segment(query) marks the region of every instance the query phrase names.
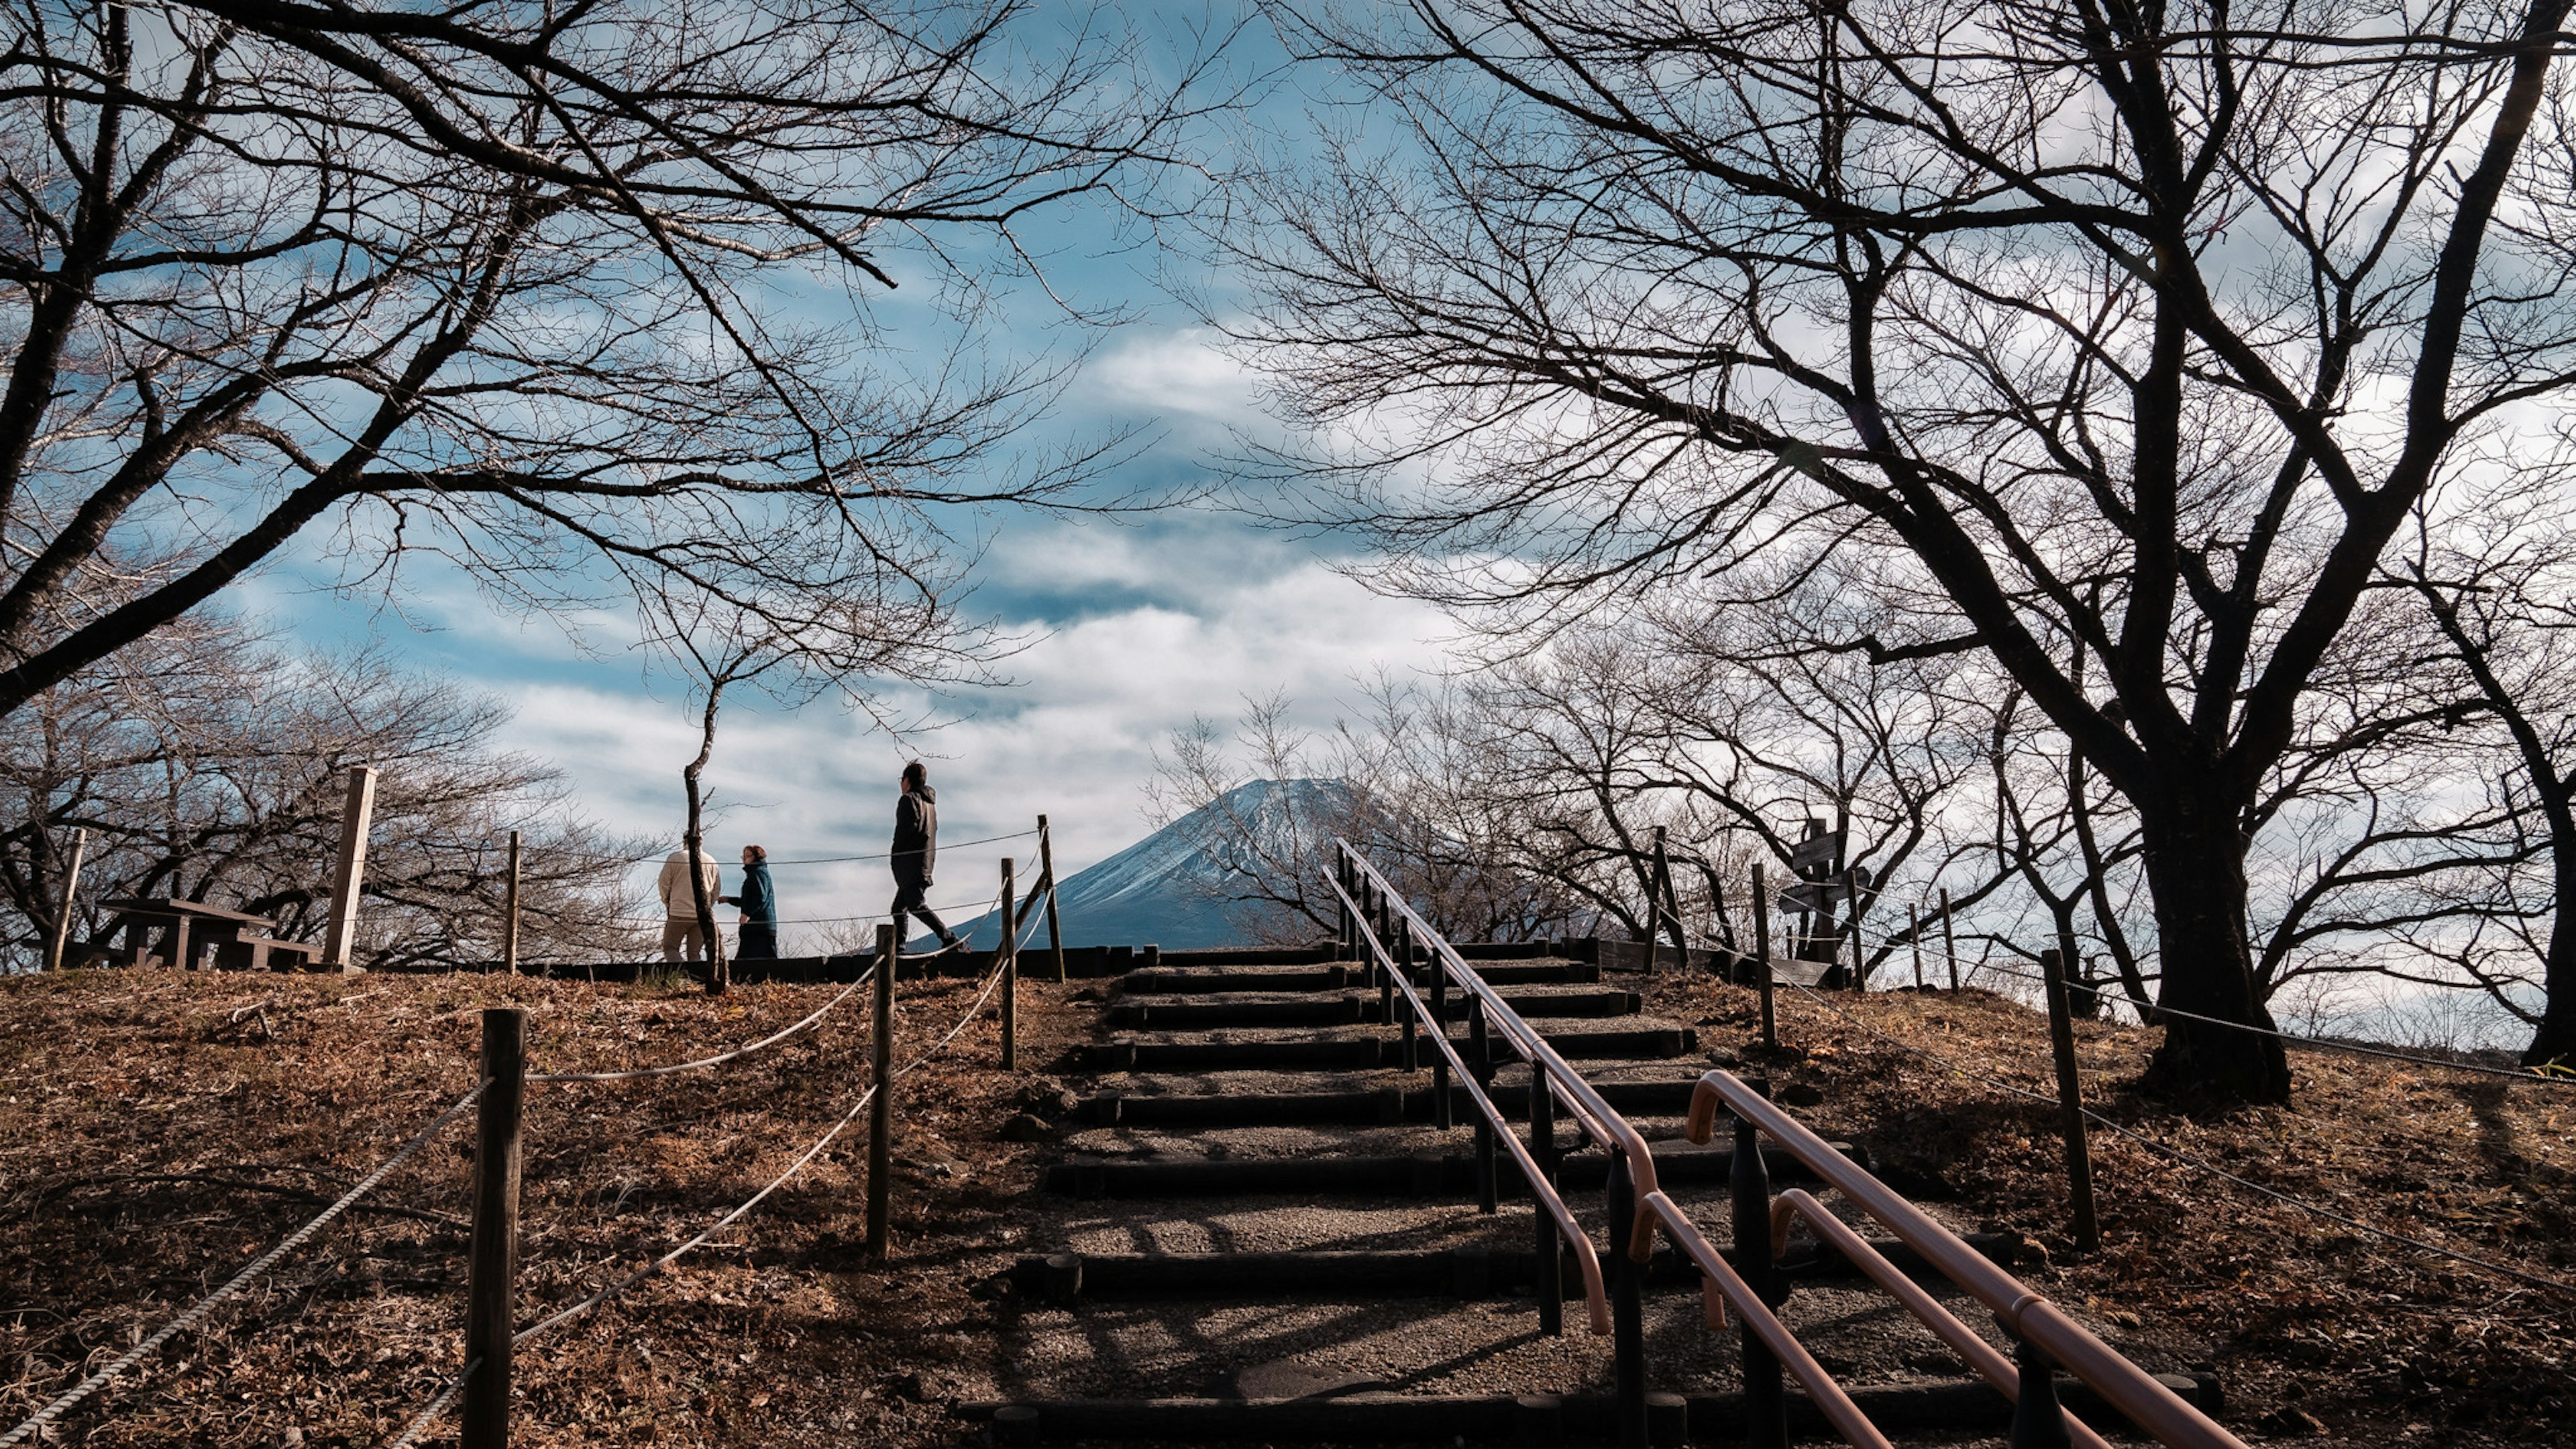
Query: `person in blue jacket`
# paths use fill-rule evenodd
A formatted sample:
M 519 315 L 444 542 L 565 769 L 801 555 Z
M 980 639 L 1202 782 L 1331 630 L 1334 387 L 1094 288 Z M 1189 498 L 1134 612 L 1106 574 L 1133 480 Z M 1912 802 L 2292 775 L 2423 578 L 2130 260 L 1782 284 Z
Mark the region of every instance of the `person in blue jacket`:
M 767 863 L 765 846 L 747 845 L 742 850 L 743 875 L 740 895 L 719 898 L 725 903 L 741 908 L 738 959 L 775 959 L 778 954 L 776 930 L 777 924 L 774 890 Z

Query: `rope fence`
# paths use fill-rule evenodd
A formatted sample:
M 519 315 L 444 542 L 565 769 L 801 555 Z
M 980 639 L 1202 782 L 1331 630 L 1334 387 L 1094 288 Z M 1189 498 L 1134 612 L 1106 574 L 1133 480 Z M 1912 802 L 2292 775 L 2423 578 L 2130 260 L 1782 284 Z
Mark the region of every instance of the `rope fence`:
M 175 1336 L 203 1321 L 214 1309 L 302 1245 L 381 1183 L 393 1170 L 433 1139 L 439 1131 L 480 1098 L 485 1088 L 480 1083 L 457 1100 L 355 1186 L 215 1290 L 101 1370 L 94 1373 L 0 1437 L 0 1449 L 27 1441 L 64 1413 L 102 1389 Z
M 890 1036 L 890 958 L 905 961 L 889 924 L 881 924 L 879 957 L 821 1006 L 780 1030 L 720 1053 L 652 1066 L 617 1070 L 524 1073 L 516 1044 L 521 1028 L 511 1025 L 505 1096 L 494 1098 L 492 1017 L 520 1018 L 518 1008 L 486 1011 L 486 1076 L 348 1191 L 214 1291 L 1 1436 L 0 1449 L 25 1443 L 207 1316 L 354 1206 L 472 1105 L 483 1103 L 488 1134 L 500 1100 L 515 1163 L 519 1089 L 526 1083 L 603 1083 L 647 1079 L 722 1067 L 754 1056 L 813 1029 L 866 985 L 876 984 L 881 1022 Z M 508 1345 L 526 1342 L 586 1314 L 667 1267 L 737 1222 L 814 1161 L 892 1086 L 942 1053 L 983 1013 L 997 988 L 1016 977 L 1017 959 L 1042 925 L 1057 932 L 1056 886 L 1044 815 L 1034 830 L 958 843 L 967 846 L 1036 837 L 1043 867 L 1015 918 L 1012 913 L 1012 862 L 1004 860 L 1002 885 L 996 897 L 931 909 L 990 912 L 1004 920 L 1003 944 L 974 1001 L 939 1040 L 867 1088 L 844 1114 L 764 1187 L 679 1246 L 561 1311 L 507 1336 Z M 489 1359 L 469 1354 L 467 1364 L 388 1443 L 388 1449 L 406 1449 L 462 1395 Z M 1012 998 L 1006 993 L 1004 1007 L 1004 1066 L 1011 1067 Z M 890 922 L 890 911 L 824 920 Z M 478 1193 L 476 1235 L 482 1237 L 484 1205 Z M 483 1268 L 480 1244 L 475 1259 L 476 1297 Z M 502 1218 L 515 1241 L 514 1204 Z M 506 1393 L 509 1365 L 503 1352 L 499 1370 Z M 468 1420 L 475 1418 L 475 1396 L 465 1400 Z M 871 1198 L 882 1196 L 885 1184 L 871 1181 Z M 781 863 L 832 864 L 836 858 Z

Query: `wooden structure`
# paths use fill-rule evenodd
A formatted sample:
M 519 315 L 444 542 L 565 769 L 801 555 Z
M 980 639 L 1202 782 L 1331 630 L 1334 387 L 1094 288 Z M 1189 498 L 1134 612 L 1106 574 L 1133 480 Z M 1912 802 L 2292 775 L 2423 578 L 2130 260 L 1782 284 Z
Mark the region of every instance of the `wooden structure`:
M 215 967 L 226 969 L 311 969 L 322 951 L 310 944 L 277 940 L 265 934 L 277 925 L 274 919 L 177 898 L 107 900 L 101 905 L 113 914 L 101 942 L 69 953 L 74 960 L 118 961 L 135 966 L 163 965 L 197 970 L 211 951 Z

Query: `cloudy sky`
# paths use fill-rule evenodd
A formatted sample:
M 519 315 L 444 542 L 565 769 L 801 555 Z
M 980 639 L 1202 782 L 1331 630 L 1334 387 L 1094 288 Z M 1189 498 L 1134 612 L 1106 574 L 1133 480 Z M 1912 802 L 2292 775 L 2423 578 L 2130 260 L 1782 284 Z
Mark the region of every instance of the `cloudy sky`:
M 1438 667 L 1444 622 L 1416 604 L 1377 596 L 1337 572 L 1334 540 L 1288 536 L 1201 504 L 1114 521 L 996 513 L 974 521 L 988 541 L 969 608 L 1027 642 L 1004 666 L 1010 685 L 915 702 L 947 722 L 901 742 L 829 698 L 790 713 L 731 695 L 709 777 L 722 822 L 713 839 L 722 859 L 754 840 L 783 860 L 883 850 L 900 764 L 917 755 L 931 762 L 948 842 L 1026 830 L 1041 811 L 1051 816 L 1059 865 L 1070 874 L 1143 836 L 1156 746 L 1196 715 L 1230 721 L 1246 696 L 1286 691 L 1307 723 L 1328 728 L 1367 675 Z M 383 639 L 412 661 L 492 693 L 516 710 L 505 741 L 564 769 L 592 817 L 618 830 L 676 838 L 682 809 L 679 769 L 695 751 L 696 705 L 683 684 L 614 642 L 626 627 L 615 619 L 564 622 L 498 611 L 458 577 L 414 570 L 397 605 L 333 594 L 327 537 L 312 537 L 304 552 L 243 589 L 240 601 L 320 643 Z M 1112 235 L 1100 216 L 1073 207 L 1047 228 L 1046 287 L 1086 309 L 1121 308 L 1137 320 L 1087 336 L 1093 352 L 1049 422 L 1051 438 L 1140 428 L 1151 442 L 1101 485 L 1185 488 L 1218 465 L 1237 429 L 1261 427 L 1253 384 L 1174 292 L 1224 297 L 1228 281 L 1150 239 Z M 784 918 L 880 909 L 881 865 L 820 865 L 779 871 Z M 1063 354 L 1064 314 L 1023 284 L 991 340 L 1004 355 Z M 943 852 L 939 901 L 989 894 L 999 855 L 1032 850 L 1026 842 Z M 899 331 L 920 314 L 907 297 L 882 311 Z M 1292 126 L 1301 103 L 1292 97 L 1269 111 Z

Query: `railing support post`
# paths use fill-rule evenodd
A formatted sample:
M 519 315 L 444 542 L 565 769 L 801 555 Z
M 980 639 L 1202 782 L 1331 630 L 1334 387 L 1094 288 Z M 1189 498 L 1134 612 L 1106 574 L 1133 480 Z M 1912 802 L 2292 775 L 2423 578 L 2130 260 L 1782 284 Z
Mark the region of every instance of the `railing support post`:
M 1617 1442 L 1621 1449 L 1648 1449 L 1645 1352 L 1643 1340 L 1640 1268 L 1630 1256 L 1636 1213 L 1633 1173 L 1624 1151 L 1613 1150 L 1607 1193 L 1610 1245 L 1606 1267 L 1607 1289 L 1613 1321 Z
M 1767 893 L 1763 867 L 1757 863 L 1753 868 L 1753 911 L 1762 1043 L 1765 1051 L 1777 1053 L 1779 1046 L 1776 1031 L 1772 953 Z
M 521 1134 L 524 1088 L 524 1012 L 516 1008 L 493 1008 L 482 1012 L 482 1094 L 478 1102 L 465 1352 L 465 1362 L 472 1367 L 465 1384 L 460 1415 L 461 1449 L 507 1449 L 511 1398 L 517 1225 L 521 1179 Z
M 1006 856 L 1000 862 L 1000 915 L 1001 938 L 998 944 L 1001 1004 L 1001 1068 L 1006 1071 L 1016 1070 L 1016 994 L 1017 974 L 1016 965 L 1018 932 L 1015 909 L 1015 861 Z
M 1771 1250 L 1771 1187 L 1756 1128 L 1740 1115 L 1735 1120 L 1730 1166 L 1730 1209 L 1735 1269 L 1767 1304 L 1777 1302 L 1778 1286 Z M 1750 1449 L 1784 1449 L 1788 1441 L 1782 1365 L 1747 1320 L 1741 1325 L 1741 1354 L 1746 1412 L 1746 1441 Z
M 2042 1349 L 2026 1341 L 2016 1341 L 2014 1354 L 2018 1375 L 2018 1391 L 2009 1439 L 2010 1449 L 2071 1449 L 2071 1439 L 2053 1379 L 2054 1366 Z
M 1915 988 L 1919 994 L 1925 987 L 1922 958 L 1921 927 L 1920 912 L 1916 905 L 1908 904 L 1908 935 L 1912 958 Z
M 1948 968 L 1950 990 L 1955 993 L 1961 989 L 1961 981 L 1953 931 L 1953 921 L 1950 894 L 1946 887 L 1940 890 L 1943 949 Z
M 893 1123 L 892 1079 L 893 999 L 898 945 L 892 922 L 879 925 L 877 975 L 873 989 L 872 1038 L 870 1049 L 873 1090 L 868 1151 L 865 1255 L 881 1263 L 890 1255 L 891 1138 Z
M 1540 1330 L 1544 1335 L 1563 1335 L 1563 1245 L 1559 1240 L 1557 1225 L 1535 1190 L 1533 1194 L 1535 1270 L 1534 1287 L 1538 1301 Z M 1528 1092 L 1529 1142 L 1532 1159 L 1546 1184 L 1556 1185 L 1558 1159 L 1553 1095 L 1543 1068 L 1533 1065 Z
M 1497 1145 L 1491 1124 L 1482 1110 L 1474 1114 L 1474 1156 L 1481 1213 L 1490 1215 L 1498 1212 Z M 1477 1081 L 1480 1096 L 1490 1083 L 1492 1072 L 1489 1030 L 1482 1002 L 1471 999 L 1469 1003 L 1470 1045 L 1469 1066 Z
M 1436 1119 L 1436 1125 L 1444 1131 L 1455 1126 L 1452 1084 L 1447 1054 L 1435 1046 L 1431 1050 Z M 1431 1032 L 1442 1042 L 1447 1041 L 1449 1018 L 1446 988 L 1446 964 L 1426 954 L 1430 986 Z M 1404 944 L 1404 955 L 1409 969 L 1414 949 L 1409 919 L 1398 927 Z
M 1403 1069 L 1409 1073 L 1419 1069 L 1419 1053 L 1416 1012 L 1407 1008 L 1402 1024 L 1401 1055 Z M 1392 945 L 1392 954 L 1387 966 L 1389 972 L 1407 972 L 1408 980 L 1412 954 L 1408 926 L 1399 921 Z M 1448 1126 L 1445 1096 L 1436 1110 L 1442 1126 Z M 1383 902 L 1381 898 L 1380 911 L 1383 917 Z
M 1061 935 L 1056 884 L 1057 880 L 1052 862 L 1050 825 L 1047 815 L 1041 814 L 1037 818 L 1041 871 L 1047 893 L 1044 909 L 1045 920 L 1048 931 L 1053 980 L 1060 985 L 1066 981 L 1066 966 Z
M 2064 964 L 2057 949 L 2042 951 L 2041 956 L 2060 1105 L 2075 1239 L 2079 1251 L 2098 1251 L 2100 1241 L 2080 1083 L 2072 1033 Z
M 517 975 L 519 968 L 519 942 L 521 907 L 522 833 L 516 829 L 509 833 L 504 917 L 504 974 Z
M 1842 876 L 1847 912 L 1847 934 L 1851 951 L 1851 989 L 1855 992 L 1865 992 L 1867 963 L 1860 928 L 1861 905 L 1857 869 L 1846 868 Z

